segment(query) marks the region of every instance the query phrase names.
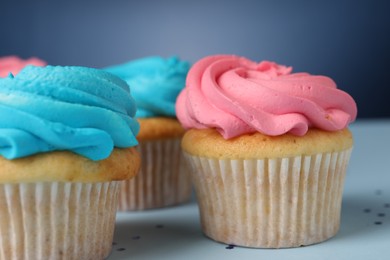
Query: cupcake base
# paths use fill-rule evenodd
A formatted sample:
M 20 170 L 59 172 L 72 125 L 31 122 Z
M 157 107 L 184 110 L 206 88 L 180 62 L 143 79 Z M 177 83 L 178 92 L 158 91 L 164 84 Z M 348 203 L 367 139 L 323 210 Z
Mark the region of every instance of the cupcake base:
M 317 243 L 328 239 L 335 235 L 339 228 L 343 185 L 347 166 L 352 148 L 338 152 L 318 154 L 310 156 L 299 156 L 288 158 L 254 160 L 247 160 L 213 159 L 185 154 L 192 168 L 191 175 L 198 201 L 202 228 L 205 235 L 217 241 L 238 246 L 261 248 L 280 248 L 297 247 Z
M 132 179 L 121 183 L 121 189 L 119 197 L 119 210 L 124 211 L 143 210 L 148 209 L 159 208 L 176 205 L 187 201 L 191 198 L 192 187 L 191 180 L 183 156 L 180 146 L 181 137 L 157 140 L 141 141 L 137 148 L 141 155 L 142 159 L 140 171 L 138 175 Z
M 41 182 L 37 183 L 5 184 L 0 184 L 0 259 L 14 260 L 29 259 L 89 259 L 93 260 L 106 258 L 111 250 L 115 224 L 116 210 L 119 186 L 118 182 L 91 183 L 51 182 Z

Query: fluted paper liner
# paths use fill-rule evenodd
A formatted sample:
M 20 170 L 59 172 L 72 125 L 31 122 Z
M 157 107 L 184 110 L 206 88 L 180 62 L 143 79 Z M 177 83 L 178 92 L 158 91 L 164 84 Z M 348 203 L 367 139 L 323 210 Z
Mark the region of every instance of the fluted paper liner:
M 15 260 L 58 259 L 74 260 L 87 259 L 103 259 L 109 255 L 112 245 L 116 214 L 119 183 L 115 182 L 99 183 L 44 182 L 38 183 L 0 184 L 0 259 Z
M 191 173 L 198 201 L 202 228 L 205 235 L 217 241 L 225 243 L 248 247 L 265 248 L 274 248 L 295 247 L 317 243 L 328 239 L 336 234 L 339 228 L 343 185 L 347 166 L 352 148 L 347 150 L 338 152 L 286 158 L 257 160 L 222 160 L 198 157 L 185 154 L 189 161 L 192 169 Z
M 183 156 L 180 145 L 181 138 L 168 139 L 145 141 L 140 142 L 137 148 L 141 155 L 142 161 L 141 168 L 139 174 L 130 180 L 122 182 L 121 187 L 119 203 L 119 211 L 141 210 L 171 206 L 182 203 L 190 199 L 192 188 L 191 180 Z

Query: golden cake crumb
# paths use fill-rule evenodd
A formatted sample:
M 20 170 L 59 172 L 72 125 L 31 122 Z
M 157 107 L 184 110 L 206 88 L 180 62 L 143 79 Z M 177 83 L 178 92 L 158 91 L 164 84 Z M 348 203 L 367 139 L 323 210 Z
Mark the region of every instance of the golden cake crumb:
M 152 118 L 138 118 L 140 125 L 140 133 L 136 136 L 139 141 L 162 139 L 180 137 L 184 134 L 185 131 L 177 119 L 173 118 L 163 117 L 154 117 Z
M 71 182 L 103 182 L 130 179 L 137 173 L 140 166 L 140 156 L 134 147 L 130 148 L 115 148 L 109 157 L 103 160 L 98 161 L 94 161 L 69 151 L 57 151 L 46 153 L 42 153 L 23 158 L 8 160 L 0 156 L 0 183 L 10 183 L 46 181 Z
M 298 155 L 311 155 L 319 153 L 339 151 L 352 147 L 353 143 L 352 133 L 347 129 L 331 132 L 312 128 L 303 136 L 297 136 L 290 134 L 286 134 L 279 136 L 269 136 L 258 133 L 246 134 L 241 136 L 226 140 L 214 129 L 192 129 L 186 132 L 182 141 L 182 146 L 183 150 L 192 155 L 211 158 L 228 159 L 275 158 L 286 157 L 290 157 Z

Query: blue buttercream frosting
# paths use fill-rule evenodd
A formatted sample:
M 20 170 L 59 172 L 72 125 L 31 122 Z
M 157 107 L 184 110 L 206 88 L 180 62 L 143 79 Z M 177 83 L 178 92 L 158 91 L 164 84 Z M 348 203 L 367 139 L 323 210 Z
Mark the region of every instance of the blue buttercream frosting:
M 135 117 L 136 107 L 128 86 L 123 80 L 105 71 L 91 68 L 68 66 L 69 67 L 53 66 L 40 67 L 28 66 L 15 76 L 0 79 L 0 155 L 8 159 L 13 159 L 27 156 L 38 153 L 59 150 L 69 150 L 93 160 L 99 160 L 109 157 L 114 147 L 123 148 L 137 145 L 136 136 L 139 130 L 139 125 Z
M 176 98 L 185 85 L 186 76 L 190 66 L 188 62 L 179 60 L 179 58 L 175 56 L 165 59 L 158 56 L 153 56 L 131 61 L 126 63 L 105 68 L 105 70 L 110 72 L 118 76 L 124 80 L 130 85 L 137 107 L 136 117 L 140 118 L 161 116 L 176 117 L 175 106 Z

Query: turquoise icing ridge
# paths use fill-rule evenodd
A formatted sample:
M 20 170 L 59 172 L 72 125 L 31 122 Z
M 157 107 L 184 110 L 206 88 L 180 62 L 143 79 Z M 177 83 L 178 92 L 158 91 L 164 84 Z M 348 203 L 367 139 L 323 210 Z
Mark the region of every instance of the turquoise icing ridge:
M 187 73 L 190 67 L 188 62 L 179 60 L 179 58 L 175 56 L 166 59 L 157 56 L 153 56 L 131 61 L 126 63 L 105 68 L 105 70 L 110 72 L 118 76 L 127 82 L 131 88 L 133 96 L 136 102 L 137 108 L 136 116 L 141 118 L 161 116 L 176 117 L 175 106 L 177 96 L 184 87 Z
M 135 118 L 136 108 L 127 83 L 115 76 L 102 70 L 82 67 L 72 67 L 50 66 L 42 67 L 28 66 L 15 76 L 0 79 L 0 155 L 8 159 L 13 159 L 27 156 L 38 153 L 59 150 L 69 150 L 93 160 L 99 160 L 109 157 L 114 147 L 123 148 L 137 145 L 136 136 L 139 130 L 139 124 Z

